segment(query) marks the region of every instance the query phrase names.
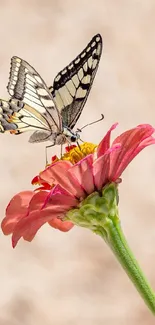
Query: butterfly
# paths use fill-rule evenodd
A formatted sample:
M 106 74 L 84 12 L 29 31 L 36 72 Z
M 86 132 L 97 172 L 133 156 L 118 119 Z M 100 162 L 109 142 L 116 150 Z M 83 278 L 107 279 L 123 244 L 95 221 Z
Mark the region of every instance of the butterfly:
M 67 66 L 57 74 L 51 87 L 47 87 L 46 83 L 38 73 L 28 62 L 16 56 L 11 58 L 11 63 L 9 80 L 7 88 L 8 92 L 11 97 L 9 101 L 0 100 L 0 132 L 4 132 L 9 131 L 13 134 L 20 134 L 26 131 L 34 131 L 28 141 L 32 143 L 47 141 L 52 141 L 52 145 L 76 142 L 79 138 L 79 133 L 72 130 L 80 116 L 89 94 L 99 63 L 102 52 L 102 38 L 100 34 L 96 34 L 91 40 L 83 51 Z

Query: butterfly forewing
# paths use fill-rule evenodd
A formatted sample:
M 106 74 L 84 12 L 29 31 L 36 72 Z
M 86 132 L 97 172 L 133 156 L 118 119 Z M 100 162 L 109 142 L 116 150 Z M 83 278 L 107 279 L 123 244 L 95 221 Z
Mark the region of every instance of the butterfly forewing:
M 7 88 L 9 93 L 11 97 L 22 101 L 30 107 L 32 108 L 32 115 L 36 115 L 38 113 L 44 117 L 48 122 L 51 127 L 52 132 L 56 132 L 61 131 L 62 127 L 61 117 L 56 107 L 51 94 L 45 82 L 44 81 L 33 67 L 25 61 L 15 56 L 11 60 L 10 76 L 9 81 Z M 28 109 L 25 107 L 25 111 Z M 37 115 L 36 118 L 37 120 Z M 30 116 L 30 112 L 29 113 Z
M 50 90 L 58 108 L 61 112 L 62 117 L 64 125 L 72 129 L 75 125 L 81 113 L 88 96 L 96 73 L 100 59 L 102 51 L 102 39 L 99 33 L 92 38 L 92 39 L 84 50 L 67 66 L 63 70 L 59 72 L 55 79 L 52 87 L 50 87 Z

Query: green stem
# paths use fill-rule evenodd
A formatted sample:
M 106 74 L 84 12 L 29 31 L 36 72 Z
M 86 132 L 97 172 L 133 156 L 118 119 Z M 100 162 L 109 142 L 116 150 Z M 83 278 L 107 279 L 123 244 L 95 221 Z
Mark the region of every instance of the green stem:
M 155 315 L 155 295 L 144 275 L 130 249 L 122 231 L 118 215 L 118 193 L 117 184 L 111 183 L 105 186 L 100 193 L 96 192 L 89 195 L 86 199 L 82 201 L 81 205 L 77 208 L 69 211 L 66 216 L 66 220 L 70 220 L 75 224 L 79 226 L 88 228 L 95 233 L 101 236 L 105 241 L 111 249 L 133 283 L 139 292 L 141 296 L 154 315 Z
M 154 315 L 155 313 L 155 294 L 151 288 L 135 258 L 132 253 L 122 232 L 120 224 L 117 220 L 117 222 L 111 221 L 107 223 L 106 228 L 107 234 L 105 239 L 105 228 L 104 226 L 104 231 L 103 233 L 100 227 L 100 231 L 94 231 L 97 233 L 106 241 L 114 253 L 116 257 L 137 289 L 145 302 L 152 312 Z

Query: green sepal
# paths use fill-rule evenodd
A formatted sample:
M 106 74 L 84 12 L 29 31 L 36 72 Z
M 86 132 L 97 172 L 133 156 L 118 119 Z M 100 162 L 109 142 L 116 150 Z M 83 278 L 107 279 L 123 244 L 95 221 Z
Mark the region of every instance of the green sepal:
M 103 188 L 100 192 L 95 192 L 91 194 L 85 199 L 80 203 L 78 208 L 70 210 L 66 215 L 66 219 L 72 221 L 76 225 L 88 228 L 94 232 L 99 234 L 100 231 L 104 232 L 106 237 L 106 231 L 108 227 L 109 222 L 118 222 L 118 209 L 117 205 L 118 201 L 118 193 L 117 184 L 113 183 L 110 183 Z M 102 229 L 99 228 L 102 227 Z

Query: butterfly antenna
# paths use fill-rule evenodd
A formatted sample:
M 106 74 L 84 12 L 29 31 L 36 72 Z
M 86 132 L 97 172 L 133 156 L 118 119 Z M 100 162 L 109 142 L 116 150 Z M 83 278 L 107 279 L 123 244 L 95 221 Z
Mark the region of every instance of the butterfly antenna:
M 101 121 L 104 119 L 104 115 L 102 114 L 101 113 L 101 118 L 97 120 L 87 124 L 82 127 L 82 128 L 76 130 L 79 132 L 80 132 L 85 128 L 88 126 L 92 125 Z

